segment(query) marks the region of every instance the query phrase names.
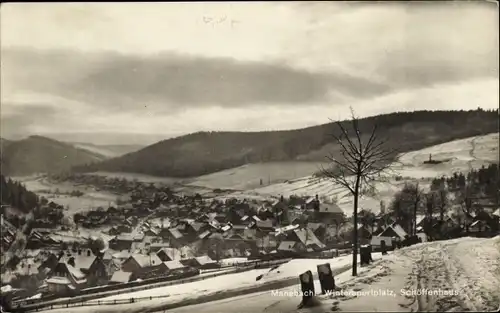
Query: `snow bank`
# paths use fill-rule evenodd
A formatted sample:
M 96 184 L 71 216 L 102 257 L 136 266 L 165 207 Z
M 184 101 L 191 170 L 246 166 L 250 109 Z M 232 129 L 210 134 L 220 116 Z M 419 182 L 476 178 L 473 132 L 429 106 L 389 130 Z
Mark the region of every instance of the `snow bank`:
M 220 260 L 220 264 L 223 266 L 229 266 L 229 265 L 245 263 L 249 262 L 247 258 L 240 258 L 236 257 L 234 258 L 230 258 L 222 259 Z

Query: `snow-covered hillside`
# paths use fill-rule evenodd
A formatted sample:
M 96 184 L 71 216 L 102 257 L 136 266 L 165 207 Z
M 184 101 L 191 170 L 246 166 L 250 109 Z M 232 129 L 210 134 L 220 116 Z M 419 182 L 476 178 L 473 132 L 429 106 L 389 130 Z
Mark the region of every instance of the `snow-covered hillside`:
M 396 191 L 400 190 L 405 181 L 419 181 L 422 188 L 429 186 L 431 179 L 443 175 L 451 175 L 457 171 L 467 172 L 472 168 L 479 168 L 492 162 L 498 162 L 499 133 L 494 133 L 489 135 L 473 137 L 446 143 L 407 153 L 399 156 L 399 160 L 392 167 L 393 176 L 399 175 L 403 177 L 403 181 L 392 179 L 387 182 L 377 184 L 376 194 L 372 196 L 363 196 L 360 200 L 360 208 L 369 208 L 375 212 L 379 209 L 380 200 L 388 202 Z M 289 174 L 282 177 L 290 180 L 261 187 L 254 187 L 257 177 L 263 176 L 262 165 L 258 165 L 259 176 L 254 175 L 250 178 L 249 174 L 256 165 L 247 165 L 244 170 L 235 169 L 212 174 L 193 181 L 190 185 L 201 186 L 208 188 L 226 188 L 243 190 L 227 195 L 240 198 L 271 197 L 298 195 L 318 195 L 331 198 L 336 197 L 339 205 L 347 215 L 352 214 L 352 198 L 346 195 L 346 190 L 328 180 L 315 178 L 311 175 L 293 179 L 289 172 L 294 170 L 287 165 L 286 170 L 281 172 Z M 304 168 L 309 168 L 311 172 L 319 168 L 319 164 L 305 166 L 303 162 L 299 162 L 301 168 L 295 172 L 303 172 Z M 440 164 L 431 165 L 422 163 L 429 158 L 430 153 L 433 160 L 446 161 Z M 277 168 L 273 170 L 268 167 L 266 172 L 281 173 Z M 280 163 L 273 163 L 273 167 L 280 167 Z

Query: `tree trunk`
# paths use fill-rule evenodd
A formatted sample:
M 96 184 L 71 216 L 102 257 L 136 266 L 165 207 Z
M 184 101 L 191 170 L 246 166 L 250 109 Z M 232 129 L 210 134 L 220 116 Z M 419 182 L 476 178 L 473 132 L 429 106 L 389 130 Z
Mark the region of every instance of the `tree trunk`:
M 413 216 L 413 221 L 412 225 L 413 231 L 413 235 L 416 235 L 417 233 L 417 229 L 416 231 L 417 225 L 417 210 L 419 202 L 415 202 Z M 418 189 L 418 184 L 417 187 Z
M 353 220 L 354 225 L 353 236 L 353 259 L 352 272 L 352 276 L 357 276 L 357 264 L 358 242 L 357 222 L 358 218 L 357 216 L 358 210 L 358 204 L 359 188 L 360 178 L 359 175 L 356 179 L 356 181 L 354 193 L 354 213 Z

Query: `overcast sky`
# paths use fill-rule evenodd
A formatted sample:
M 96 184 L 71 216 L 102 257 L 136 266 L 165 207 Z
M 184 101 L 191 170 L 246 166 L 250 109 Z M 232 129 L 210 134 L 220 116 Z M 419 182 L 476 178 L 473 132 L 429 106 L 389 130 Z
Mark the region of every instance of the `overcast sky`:
M 94 3 L 90 4 L 28 3 L 3 4 L 1 8 L 1 110 L 2 136 L 7 137 L 17 134 L 84 133 L 139 133 L 165 137 L 203 130 L 263 130 L 301 128 L 347 117 L 351 105 L 359 116 L 417 109 L 466 109 L 498 107 L 498 10 L 496 4 L 461 2 L 423 3 L 348 3 L 322 2 L 240 3 L 208 2 L 204 3 Z

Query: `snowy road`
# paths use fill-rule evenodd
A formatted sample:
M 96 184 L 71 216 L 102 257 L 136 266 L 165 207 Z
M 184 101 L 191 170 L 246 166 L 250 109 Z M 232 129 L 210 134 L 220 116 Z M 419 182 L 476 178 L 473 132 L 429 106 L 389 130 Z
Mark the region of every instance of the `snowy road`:
M 214 313 L 232 313 L 236 312 L 245 313 L 258 312 L 274 313 L 297 312 L 297 306 L 301 300 L 300 296 L 294 297 L 280 296 L 273 294 L 273 291 L 267 291 L 265 292 L 260 292 L 228 299 L 189 306 L 168 310 L 168 312 L 177 313 L 199 312 Z M 292 294 L 294 290 L 299 292 L 300 288 L 298 281 L 295 286 L 279 289 L 280 294 L 287 293 Z M 316 292 L 320 290 L 319 280 L 315 280 L 315 284 Z M 164 311 L 156 311 L 160 313 Z
M 169 310 L 167 312 L 183 313 L 200 311 L 209 313 L 252 312 L 280 313 L 321 312 L 331 311 L 332 306 L 341 311 L 383 311 L 390 312 L 431 311 L 435 312 L 456 311 L 493 311 L 498 309 L 500 302 L 500 236 L 492 239 L 467 238 L 423 244 L 400 250 L 377 263 L 371 268 L 364 268 L 356 279 L 352 279 L 349 272 L 336 275 L 336 280 L 341 287 L 350 290 L 365 292 L 372 290 L 393 290 L 395 295 L 390 297 L 367 295 L 324 300 L 322 307 L 305 311 L 295 308 L 301 302 L 299 297 L 281 297 L 273 295 L 271 291 L 256 293 L 239 297 Z M 453 292 L 450 294 L 434 294 L 408 295 L 399 293 L 403 288 L 406 292 L 414 291 Z M 279 290 L 291 292 L 299 289 L 299 284 Z M 320 290 L 319 282 L 315 280 L 316 290 Z

